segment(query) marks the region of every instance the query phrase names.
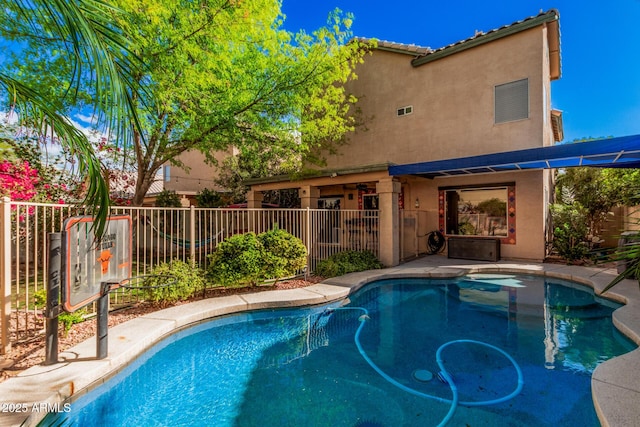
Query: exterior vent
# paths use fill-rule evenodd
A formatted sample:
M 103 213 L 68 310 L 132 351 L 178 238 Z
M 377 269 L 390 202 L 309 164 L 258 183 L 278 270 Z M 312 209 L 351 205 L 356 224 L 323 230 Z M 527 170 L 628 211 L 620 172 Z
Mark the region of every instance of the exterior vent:
M 494 95 L 495 107 L 495 124 L 525 119 L 529 117 L 528 79 L 525 79 L 513 82 L 496 86 Z
M 397 109 L 397 116 L 403 116 L 407 115 L 412 114 L 413 110 L 413 107 L 411 106 L 406 106 Z
M 452 258 L 495 262 L 500 259 L 500 239 L 493 238 L 471 237 L 449 237 L 447 244 L 448 250 L 448 258 Z

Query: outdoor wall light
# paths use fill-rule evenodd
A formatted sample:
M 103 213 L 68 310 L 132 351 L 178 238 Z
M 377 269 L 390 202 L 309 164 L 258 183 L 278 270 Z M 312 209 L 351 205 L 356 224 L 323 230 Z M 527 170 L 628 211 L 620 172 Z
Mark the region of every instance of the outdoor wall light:
M 416 198 L 415 203 L 415 207 L 416 209 L 420 207 L 420 205 L 419 198 Z

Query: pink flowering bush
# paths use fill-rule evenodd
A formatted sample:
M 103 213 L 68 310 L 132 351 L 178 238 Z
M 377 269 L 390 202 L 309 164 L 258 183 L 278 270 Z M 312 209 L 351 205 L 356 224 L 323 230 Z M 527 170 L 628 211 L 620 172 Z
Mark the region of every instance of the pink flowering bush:
M 27 161 L 13 163 L 7 160 L 0 162 L 0 196 L 9 196 L 12 200 L 25 201 L 33 199 L 37 193 L 36 187 L 40 180 L 38 176 L 38 171 L 30 166 Z
M 40 171 L 32 166 L 29 162 L 24 160 L 13 162 L 4 159 L 0 164 L 0 196 L 7 196 L 14 201 L 33 201 L 64 204 L 69 197 L 73 197 L 72 191 L 64 184 L 52 182 L 46 178 L 51 178 L 45 172 L 45 177 L 43 178 Z

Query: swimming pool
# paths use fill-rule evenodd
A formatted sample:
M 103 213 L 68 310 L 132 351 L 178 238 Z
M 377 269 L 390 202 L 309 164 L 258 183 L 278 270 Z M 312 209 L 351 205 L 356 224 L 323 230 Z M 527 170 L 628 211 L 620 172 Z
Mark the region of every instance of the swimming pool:
M 169 337 L 108 382 L 72 403 L 71 413 L 46 418 L 42 424 L 89 425 L 196 425 L 241 426 L 293 425 L 300 426 L 413 426 L 438 425 L 451 412 L 452 386 L 436 378 L 443 369 L 457 387 L 460 402 L 499 400 L 518 388 L 518 370 L 523 378 L 522 390 L 508 400 L 487 406 L 456 405 L 449 425 L 599 425 L 591 402 L 590 375 L 600 362 L 636 348 L 611 325 L 611 313 L 618 305 L 595 297 L 589 288 L 558 280 L 532 276 L 472 275 L 456 280 L 410 279 L 374 282 L 351 296 L 347 305 L 293 310 L 264 311 L 230 316 L 203 323 Z M 437 364 L 436 353 L 441 350 L 442 367 Z

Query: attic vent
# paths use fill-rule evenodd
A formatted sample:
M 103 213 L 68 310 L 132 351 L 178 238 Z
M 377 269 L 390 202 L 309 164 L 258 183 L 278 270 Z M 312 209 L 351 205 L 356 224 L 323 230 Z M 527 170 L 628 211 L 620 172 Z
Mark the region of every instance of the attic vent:
M 406 106 L 398 109 L 397 110 L 397 116 L 402 116 L 410 114 L 412 114 L 413 110 L 413 107 L 411 106 Z

